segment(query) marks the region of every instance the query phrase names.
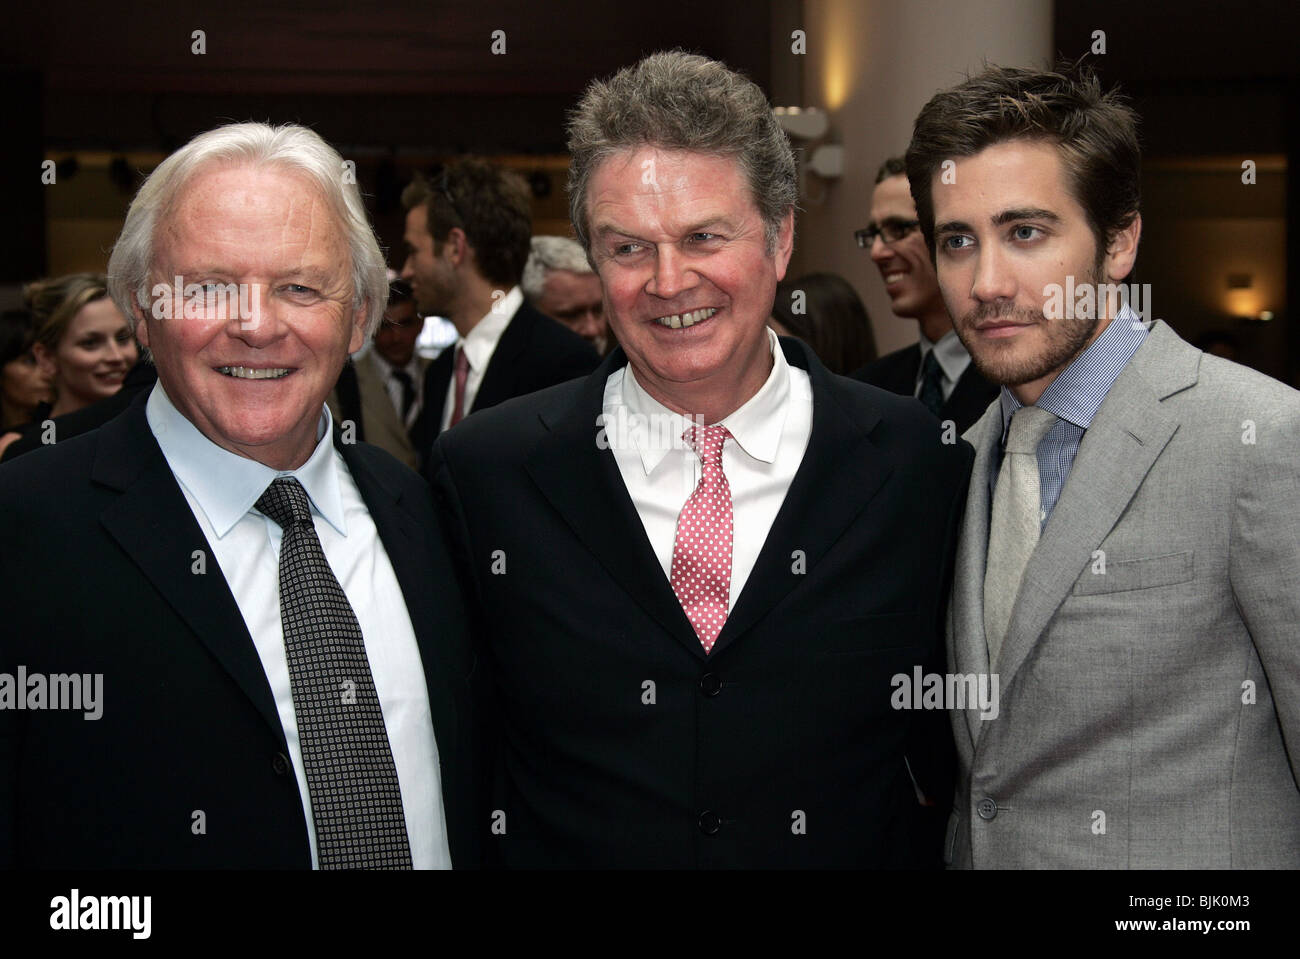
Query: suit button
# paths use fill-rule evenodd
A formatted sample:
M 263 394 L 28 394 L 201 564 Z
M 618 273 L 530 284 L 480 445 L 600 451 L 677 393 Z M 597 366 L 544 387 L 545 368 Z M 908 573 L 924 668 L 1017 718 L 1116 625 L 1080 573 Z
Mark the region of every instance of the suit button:
M 719 675 L 712 673 L 706 673 L 699 681 L 700 688 L 704 695 L 711 697 L 717 696 L 723 688 L 723 681 Z
M 721 825 L 720 817 L 714 811 L 706 811 L 700 814 L 698 821 L 698 825 L 701 832 L 706 835 L 715 835 L 720 831 Z
M 273 771 L 278 775 L 283 776 L 288 775 L 290 768 L 290 763 L 288 757 L 281 753 L 278 753 L 273 757 L 272 764 Z
M 998 814 L 998 806 L 994 800 L 986 797 L 982 799 L 977 803 L 976 810 L 978 815 L 983 819 L 987 821 L 993 820 Z

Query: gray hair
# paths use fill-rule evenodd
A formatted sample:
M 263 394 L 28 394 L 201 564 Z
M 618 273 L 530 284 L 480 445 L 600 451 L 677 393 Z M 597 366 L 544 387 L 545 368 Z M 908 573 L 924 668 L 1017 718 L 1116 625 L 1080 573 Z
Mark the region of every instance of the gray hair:
M 543 295 L 547 275 L 554 270 L 565 270 L 580 274 L 589 274 L 593 272 L 583 248 L 579 243 L 566 237 L 542 235 L 531 237 L 530 254 L 524 269 L 520 285 L 525 296 L 534 303 Z
M 299 125 L 272 126 L 264 123 L 228 124 L 200 134 L 163 161 L 144 182 L 132 202 L 108 264 L 109 292 L 122 313 L 135 322 L 137 305 L 148 313 L 154 237 L 159 225 L 168 216 L 185 186 L 205 167 L 215 164 L 230 166 L 276 166 L 306 175 L 318 188 L 335 213 L 345 233 L 351 257 L 354 308 L 366 307 L 366 336 L 368 340 L 382 318 L 389 297 L 385 260 L 369 222 L 358 188 L 341 156 L 314 131 Z
M 568 181 L 571 220 L 579 241 L 590 255 L 586 203 L 589 180 L 598 165 L 615 154 L 645 146 L 737 159 L 743 171 L 762 219 L 769 253 L 774 252 L 783 218 L 796 207 L 798 195 L 794 152 L 775 118 L 764 94 L 754 83 L 719 62 L 679 50 L 652 54 L 605 81 L 592 81 L 568 121 L 568 149 L 572 157 Z

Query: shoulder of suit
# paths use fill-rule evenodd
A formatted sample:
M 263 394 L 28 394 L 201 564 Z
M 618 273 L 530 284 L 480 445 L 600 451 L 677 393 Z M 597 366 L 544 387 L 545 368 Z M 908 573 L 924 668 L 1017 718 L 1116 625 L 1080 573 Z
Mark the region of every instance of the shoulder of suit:
M 450 456 L 487 457 L 493 463 L 520 457 L 528 451 L 539 437 L 548 432 L 552 426 L 571 415 L 575 404 L 579 401 L 586 378 L 579 378 L 506 400 L 489 408 L 477 411 L 454 428 L 441 434 L 438 443 Z M 592 410 L 592 435 L 594 443 L 598 429 L 596 419 L 601 410 Z
M 854 421 L 864 423 L 875 420 L 870 435 L 875 445 L 897 451 L 906 456 L 920 458 L 927 462 L 948 463 L 965 456 L 963 443 L 945 441 L 945 431 L 941 422 L 912 397 L 894 393 L 886 389 L 850 377 L 827 374 L 829 395 L 814 395 L 814 400 L 837 402 Z
M 0 465 L 0 513 L 8 519 L 23 517 L 29 519 L 48 511 L 65 509 L 81 489 L 88 489 L 91 484 L 90 477 L 100 443 L 100 434 L 107 425 L 31 451 Z
M 872 382 L 874 378 L 891 373 L 901 367 L 906 367 L 919 350 L 918 346 L 913 344 L 880 357 L 866 364 L 850 374 L 851 378 L 865 382 Z

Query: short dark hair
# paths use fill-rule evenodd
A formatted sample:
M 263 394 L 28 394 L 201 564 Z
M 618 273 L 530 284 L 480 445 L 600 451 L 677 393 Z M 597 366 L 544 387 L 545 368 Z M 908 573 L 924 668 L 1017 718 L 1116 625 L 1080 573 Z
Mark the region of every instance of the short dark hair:
M 1075 196 L 1085 212 L 1097 243 L 1097 257 L 1100 261 L 1114 236 L 1132 223 L 1140 207 L 1140 148 L 1137 133 L 1138 116 L 1115 88 L 1104 92 L 1095 72 L 1079 63 L 1060 63 L 1053 72 L 994 66 L 935 96 L 920 110 L 906 155 L 906 172 L 925 238 L 933 257 L 935 247 L 934 232 L 933 179 L 945 160 L 971 156 L 996 143 L 1017 139 L 1046 141 L 1056 144 Z
M 891 156 L 886 159 L 878 169 L 874 182 L 878 185 L 886 179 L 895 176 L 907 176 L 907 171 L 904 157 L 900 156 Z
M 466 158 L 446 166 L 439 177 L 431 181 L 419 175 L 404 190 L 402 200 L 407 211 L 422 203 L 426 207 L 428 230 L 434 241 L 435 254 L 453 228 L 461 228 L 474 251 L 480 272 L 491 283 L 507 287 L 518 285 L 530 251 L 531 225 L 531 192 L 525 180 L 518 174 L 478 158 Z

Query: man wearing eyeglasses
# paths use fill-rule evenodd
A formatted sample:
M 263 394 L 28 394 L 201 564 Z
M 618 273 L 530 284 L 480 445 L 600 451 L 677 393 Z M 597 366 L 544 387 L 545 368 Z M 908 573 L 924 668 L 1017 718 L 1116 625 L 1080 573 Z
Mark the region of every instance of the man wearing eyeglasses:
M 971 364 L 969 355 L 957 337 L 940 292 L 937 277 L 919 225 L 902 157 L 890 157 L 880 167 L 872 197 L 870 225 L 854 234 L 860 248 L 867 250 L 881 275 L 895 315 L 917 320 L 920 334 L 918 343 L 881 357 L 852 374 L 854 378 L 898 394 L 915 396 L 942 421 L 951 420 L 960 435 L 977 420 L 997 394 L 997 388 L 982 377 Z

